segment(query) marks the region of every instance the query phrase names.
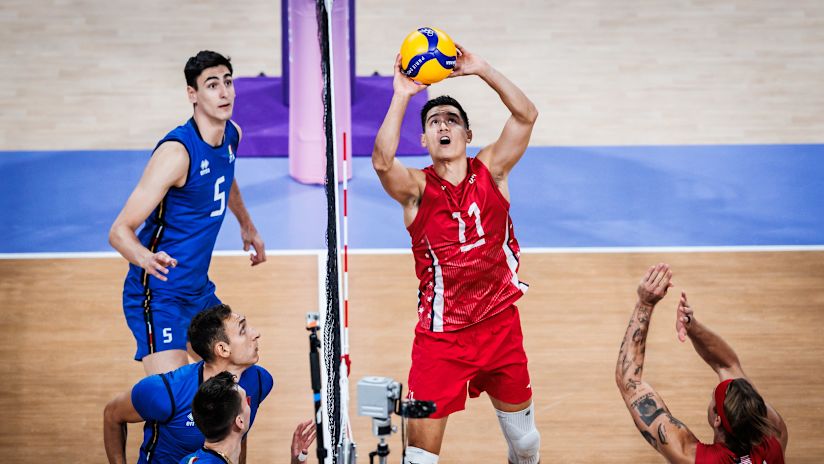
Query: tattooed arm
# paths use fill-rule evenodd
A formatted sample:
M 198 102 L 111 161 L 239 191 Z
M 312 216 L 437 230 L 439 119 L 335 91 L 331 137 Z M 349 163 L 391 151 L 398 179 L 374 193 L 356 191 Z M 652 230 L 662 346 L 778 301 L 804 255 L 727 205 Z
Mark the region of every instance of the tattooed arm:
M 650 385 L 642 380 L 647 332 L 654 307 L 664 297 L 671 286 L 672 273 L 667 264 L 659 264 L 649 268 L 637 289 L 638 299 L 619 352 L 615 375 L 616 383 L 636 426 L 648 443 L 672 463 L 693 463 L 695 458 L 697 439 L 684 424 L 672 416 L 661 397 Z

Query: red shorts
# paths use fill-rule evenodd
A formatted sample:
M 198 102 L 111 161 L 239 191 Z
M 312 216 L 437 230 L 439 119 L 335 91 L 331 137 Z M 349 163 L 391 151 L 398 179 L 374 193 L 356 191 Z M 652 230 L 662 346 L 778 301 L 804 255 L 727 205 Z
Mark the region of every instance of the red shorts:
M 518 404 L 529 400 L 532 394 L 527 365 L 527 358 L 523 348 L 523 338 L 518 310 L 514 305 L 495 316 L 463 329 L 452 332 L 432 332 L 417 326 L 412 352 L 412 362 L 408 382 L 408 398 L 436 402 L 436 412 L 430 417 L 441 418 L 464 409 L 467 391 L 472 398 L 478 397 L 484 390 L 493 398 L 507 403 Z

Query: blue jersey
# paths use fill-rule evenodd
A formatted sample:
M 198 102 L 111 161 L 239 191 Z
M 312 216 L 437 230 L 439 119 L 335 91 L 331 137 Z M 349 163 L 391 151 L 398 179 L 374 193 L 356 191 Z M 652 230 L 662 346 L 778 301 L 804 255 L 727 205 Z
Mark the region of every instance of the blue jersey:
M 191 405 L 197 390 L 203 379 L 203 361 L 187 365 L 168 373 L 149 376 L 137 383 L 132 389 L 131 400 L 136 410 L 145 421 L 143 443 L 141 447 L 138 463 L 163 463 L 178 464 L 183 457 L 203 447 L 205 438 L 196 426 L 192 414 Z M 263 367 L 252 366 L 243 372 L 238 383 L 242 386 L 251 400 L 250 428 L 254 421 L 258 408 L 273 387 L 273 378 Z
M 179 262 L 176 268 L 169 268 L 166 282 L 149 276 L 139 267 L 132 264 L 126 278 L 124 294 L 143 295 L 149 299 L 160 297 L 184 298 L 201 297 L 214 291 L 214 284 L 208 279 L 208 271 L 214 246 L 228 206 L 230 190 L 234 179 L 234 163 L 239 141 L 239 132 L 233 122 L 227 120 L 222 144 L 216 147 L 207 144 L 201 137 L 193 117 L 187 123 L 172 130 L 160 141 L 155 149 L 166 141 L 176 141 L 184 145 L 189 156 L 189 167 L 185 184 L 181 187 L 171 187 L 158 206 L 146 220 L 143 227 L 137 234 L 141 244 L 153 252 L 164 251 Z
M 230 462 L 218 453 L 205 447 L 198 450 L 198 451 L 187 456 L 182 459 L 179 464 L 231 464 Z

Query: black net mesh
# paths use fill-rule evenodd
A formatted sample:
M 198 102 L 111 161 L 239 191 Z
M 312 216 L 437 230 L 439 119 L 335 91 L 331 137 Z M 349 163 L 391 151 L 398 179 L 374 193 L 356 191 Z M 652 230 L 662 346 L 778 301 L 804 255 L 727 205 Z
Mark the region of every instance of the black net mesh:
M 326 316 L 323 322 L 323 345 L 324 365 L 327 381 L 326 395 L 327 399 L 327 414 L 329 418 L 328 430 L 330 438 L 332 462 L 337 463 L 337 446 L 340 440 L 341 424 L 340 406 L 341 402 L 340 375 L 341 349 L 341 335 L 340 319 L 337 229 L 338 225 L 336 210 L 337 185 L 334 174 L 334 140 L 333 127 L 331 65 L 329 27 L 329 13 L 324 0 L 316 0 L 316 9 L 318 25 L 318 39 L 320 44 L 323 85 L 324 125 L 326 144 L 326 176 L 325 187 L 327 202 L 327 223 L 326 238 L 327 248 L 326 285 Z

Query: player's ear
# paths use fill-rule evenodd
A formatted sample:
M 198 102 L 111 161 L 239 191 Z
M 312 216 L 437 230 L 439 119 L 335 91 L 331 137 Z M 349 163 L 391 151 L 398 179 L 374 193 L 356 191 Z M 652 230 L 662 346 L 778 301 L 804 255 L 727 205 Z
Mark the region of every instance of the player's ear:
M 426 136 L 424 132 L 422 135 L 421 133 L 421 146 L 423 147 L 427 147 Z
M 240 415 L 240 414 L 236 416 L 235 421 L 235 426 L 241 431 L 245 430 L 245 424 L 242 415 Z
M 190 102 L 190 103 L 195 104 L 197 103 L 197 91 L 191 86 L 187 86 L 187 95 Z
M 467 138 L 467 143 L 471 142 L 472 136 L 472 130 L 468 129 L 466 130 Z
M 216 358 L 220 359 L 221 358 L 227 358 L 231 355 L 231 350 L 228 343 L 222 341 L 218 341 L 213 348 L 213 352 Z

